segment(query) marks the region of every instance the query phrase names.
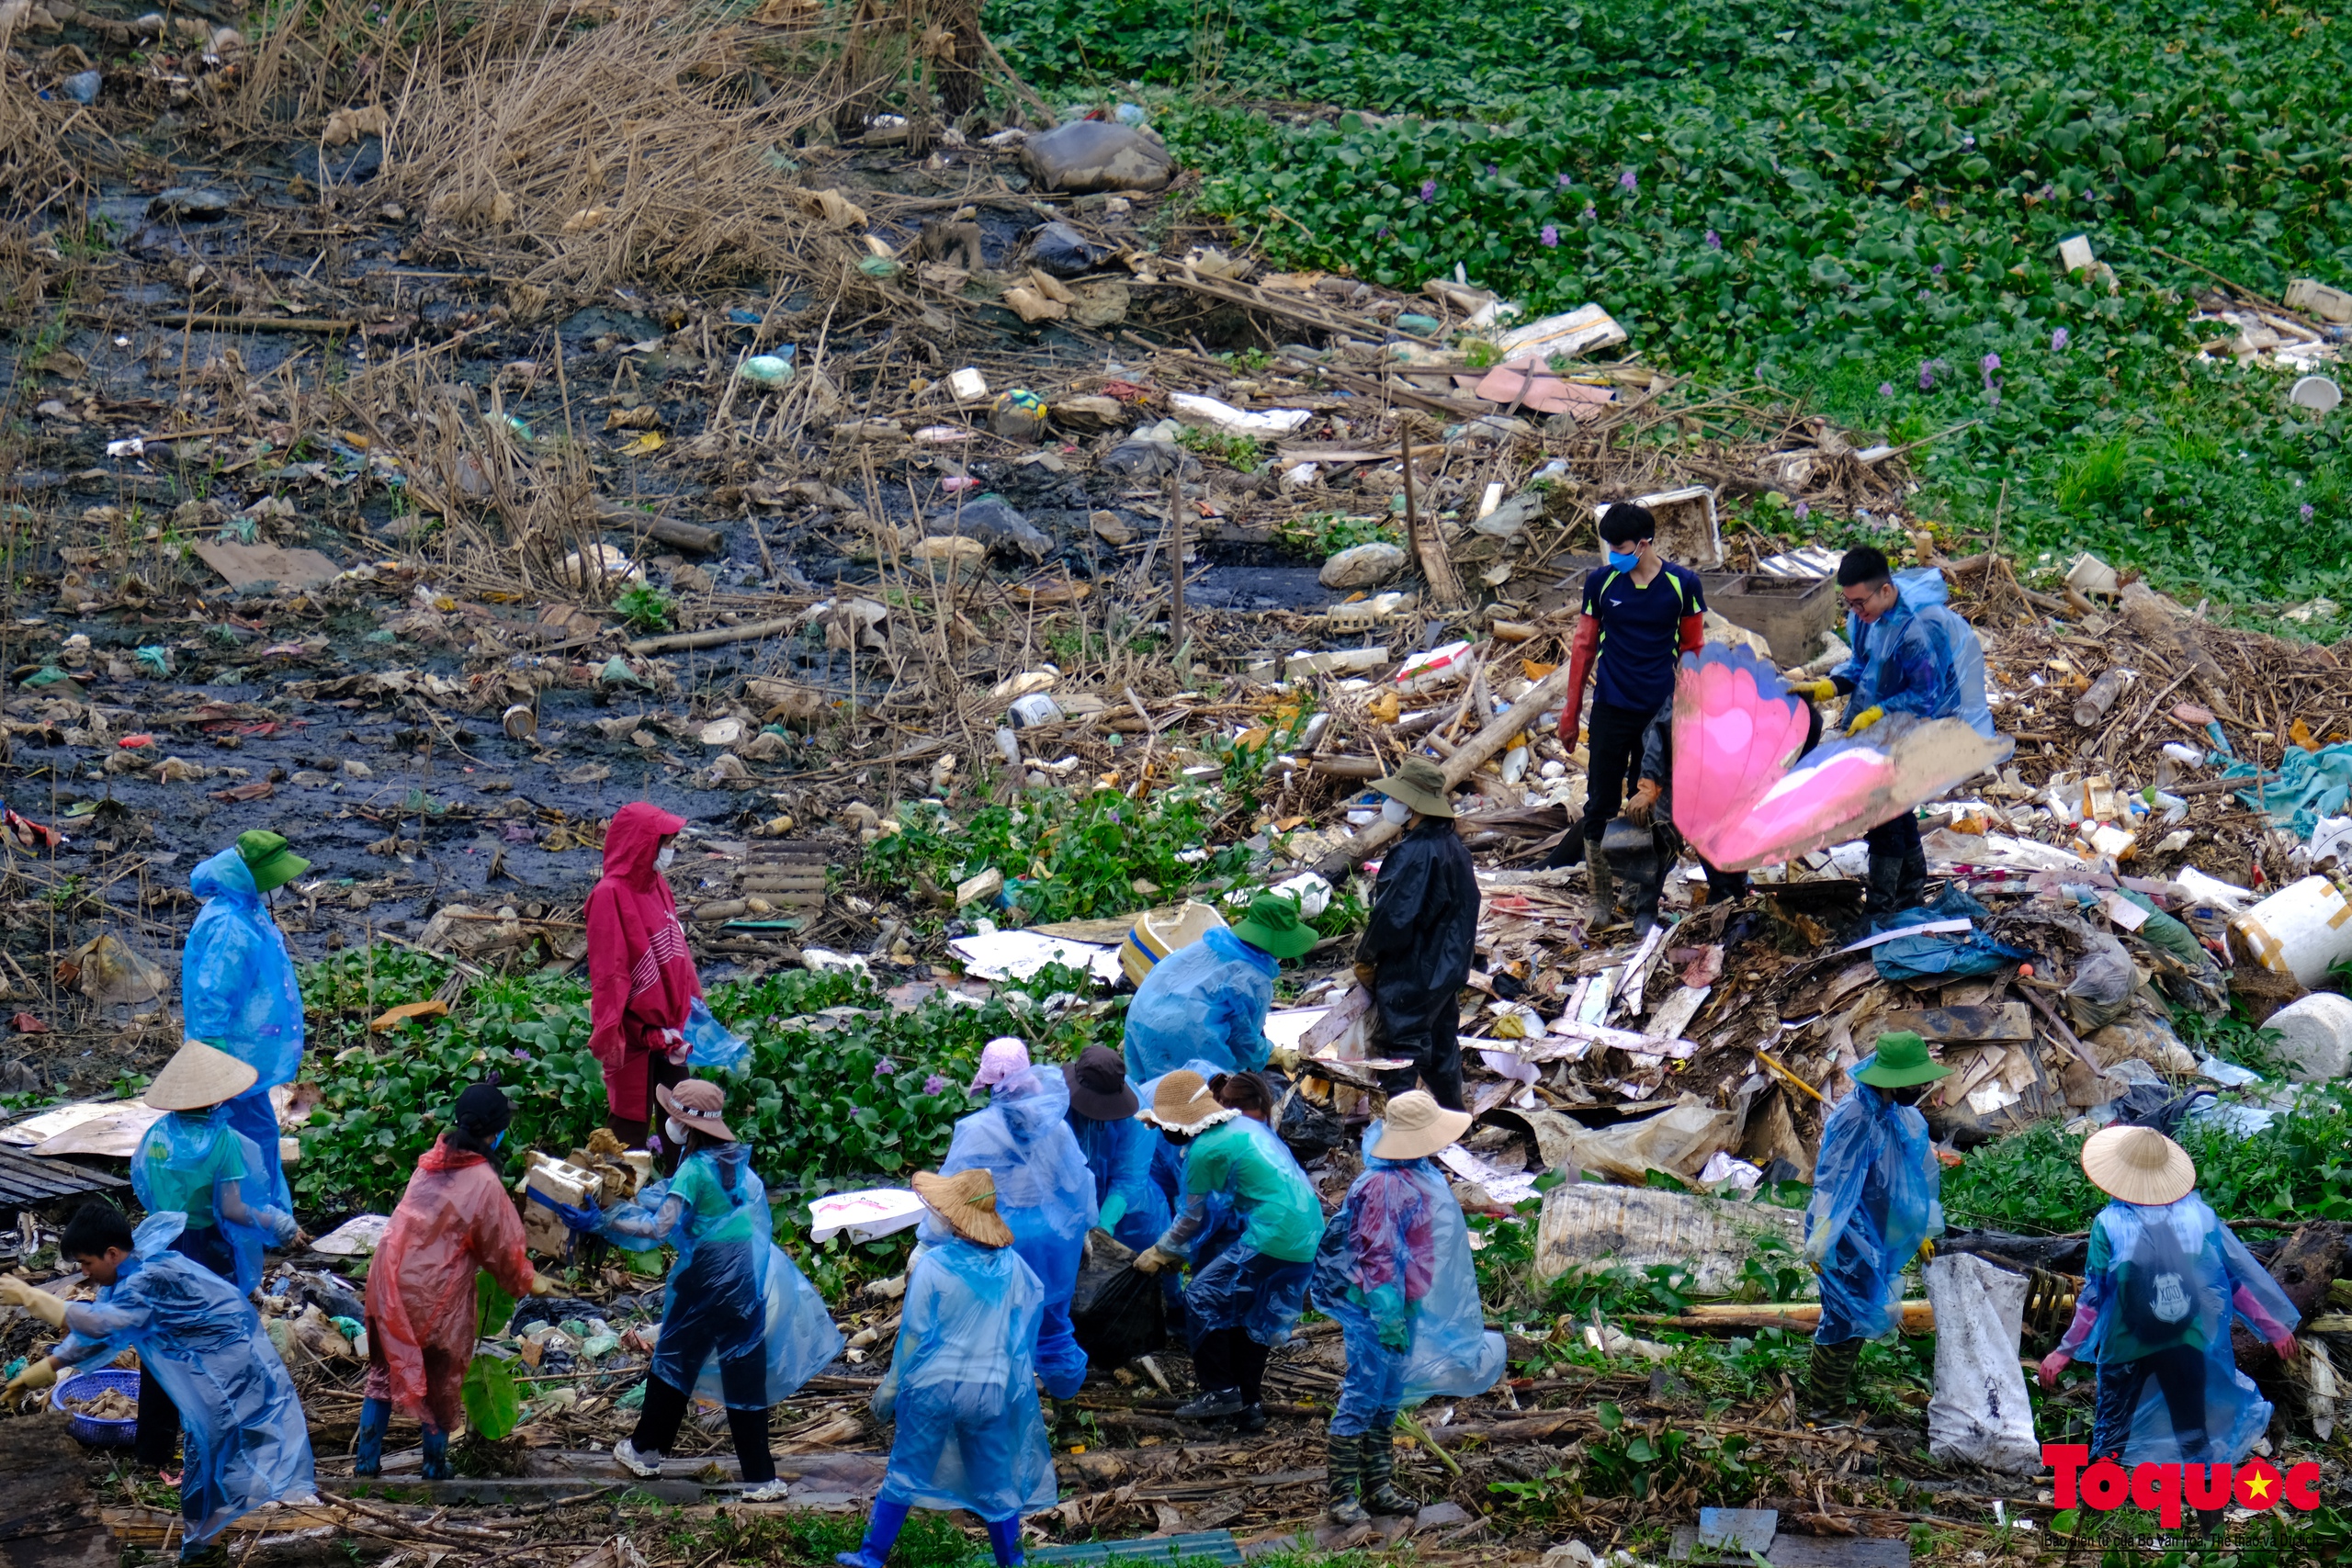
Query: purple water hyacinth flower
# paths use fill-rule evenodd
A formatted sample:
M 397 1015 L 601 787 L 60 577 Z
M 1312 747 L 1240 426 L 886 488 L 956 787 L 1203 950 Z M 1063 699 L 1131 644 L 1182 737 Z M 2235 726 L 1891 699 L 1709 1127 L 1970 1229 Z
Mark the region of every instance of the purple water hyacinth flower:
M 1715 231 L 1711 229 L 1704 233 L 1704 243 L 1710 250 L 1719 250 L 1723 248 L 1721 239 Z
M 1926 361 L 1921 364 L 1918 373 L 1918 389 L 1923 391 L 1933 390 L 1935 384 L 1935 361 Z
M 1894 389 L 1890 382 L 1882 382 L 1878 389 L 1879 395 L 1883 397 L 1892 397 Z
M 2068 330 L 2063 327 L 2053 331 L 2051 345 L 2052 352 L 2064 352 L 2068 346 L 2071 338 Z
M 893 1063 L 887 1056 L 877 1060 L 872 1074 L 876 1079 L 892 1076 L 897 1070 Z
M 1562 173 L 1557 177 L 1557 184 L 1560 188 L 1568 188 L 1573 183 L 1572 176 L 1566 173 Z
M 1556 247 L 1559 243 L 1559 233 L 1555 225 L 1547 223 L 1541 227 L 1539 237 L 1542 243 L 1547 247 Z
M 1433 201 L 1437 194 L 1438 185 L 1434 178 L 1426 178 L 1419 188 L 1419 197 L 1424 204 Z
M 1597 208 L 1589 201 L 1582 212 L 1581 217 L 1585 221 L 1593 221 L 1597 217 Z
M 2003 363 L 1996 352 L 1988 352 L 1980 362 L 1980 369 L 1989 377 L 1990 372 L 2001 368 Z
M 1487 174 L 1489 178 L 1496 176 L 1499 172 L 1498 164 L 1490 162 L 1487 166 Z
M 2312 503 L 2306 502 L 2300 507 L 2300 516 L 2302 521 L 2308 523 L 2313 518 L 2315 509 Z
M 1980 373 L 1989 402 L 1994 408 L 1998 406 L 2001 385 L 1994 379 L 1993 372 L 2000 367 L 2001 362 L 1997 353 L 1987 353 L 1980 362 Z
M 1638 182 L 1636 173 L 1630 168 L 1621 172 L 1618 181 L 1619 187 L 1629 194 L 1638 191 Z
M 934 1073 L 928 1076 L 925 1080 L 922 1092 L 928 1096 L 936 1096 L 949 1087 L 949 1080 L 940 1075 Z
M 1377 231 L 1376 238 L 1385 239 L 1390 236 L 1391 231 L 1388 227 L 1384 226 Z
M 663 1151 L 664 1146 L 661 1133 L 654 1131 L 649 1131 L 646 1141 L 648 1151 L 658 1157 Z
M 1939 262 L 1931 265 L 1931 276 L 1940 276 L 1944 271 L 1943 264 Z
M 1807 519 L 1810 513 L 1810 506 L 1808 502 L 1801 499 L 1795 504 L 1793 511 L 1796 520 L 1802 522 Z

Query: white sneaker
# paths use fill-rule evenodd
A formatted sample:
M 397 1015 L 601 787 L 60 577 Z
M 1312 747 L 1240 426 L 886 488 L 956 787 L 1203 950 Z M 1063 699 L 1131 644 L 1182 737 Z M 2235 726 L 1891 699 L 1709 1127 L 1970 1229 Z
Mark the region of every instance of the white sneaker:
M 625 1437 L 616 1442 L 613 1450 L 614 1459 L 626 1470 L 639 1478 L 651 1478 L 660 1475 L 662 1456 L 659 1451 L 642 1452 L 635 1448 L 630 1438 Z
M 743 1494 L 741 1500 L 748 1503 L 762 1503 L 784 1501 L 787 1499 L 789 1493 L 789 1483 L 779 1478 L 760 1484 Z

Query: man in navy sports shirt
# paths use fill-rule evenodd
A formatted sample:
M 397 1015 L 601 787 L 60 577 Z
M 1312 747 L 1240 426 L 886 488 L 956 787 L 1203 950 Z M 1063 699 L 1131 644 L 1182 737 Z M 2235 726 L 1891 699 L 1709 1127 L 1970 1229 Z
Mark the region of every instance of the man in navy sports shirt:
M 1597 526 L 1608 558 L 1588 576 L 1570 657 L 1570 676 L 1558 732 L 1565 746 L 1576 747 L 1587 676 L 1594 676 L 1590 717 L 1581 728 L 1588 750 L 1588 795 L 1582 826 L 1594 931 L 1615 924 L 1613 878 L 1600 843 L 1640 767 L 1645 729 L 1673 693 L 1679 656 L 1702 647 L 1705 605 L 1702 582 L 1695 571 L 1664 561 L 1655 549 L 1656 521 L 1647 508 L 1622 501 L 1605 509 Z

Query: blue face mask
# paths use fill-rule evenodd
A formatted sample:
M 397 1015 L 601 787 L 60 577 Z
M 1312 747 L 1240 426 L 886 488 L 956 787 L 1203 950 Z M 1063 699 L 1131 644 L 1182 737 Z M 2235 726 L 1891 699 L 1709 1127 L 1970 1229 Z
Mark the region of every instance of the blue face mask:
M 503 1143 L 504 1134 L 503 1130 L 494 1136 L 491 1146 L 495 1151 Z
M 1611 549 L 1607 553 L 1608 563 L 1614 570 L 1620 571 L 1631 571 L 1639 565 L 1639 553 L 1629 554 Z

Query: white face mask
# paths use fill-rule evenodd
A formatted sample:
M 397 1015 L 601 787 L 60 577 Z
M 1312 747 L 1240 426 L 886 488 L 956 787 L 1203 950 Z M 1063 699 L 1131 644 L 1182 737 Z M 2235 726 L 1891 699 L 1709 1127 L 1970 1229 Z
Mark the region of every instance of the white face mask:
M 1401 826 L 1408 823 L 1412 810 L 1399 800 L 1391 797 L 1385 799 L 1382 807 L 1383 819 L 1391 824 Z
M 673 1145 L 682 1147 L 687 1137 L 690 1130 L 680 1123 L 673 1118 L 665 1117 L 663 1126 L 664 1135 Z
M 675 852 L 674 846 L 663 845 L 657 854 L 654 863 L 656 871 L 666 871 L 673 863 Z

